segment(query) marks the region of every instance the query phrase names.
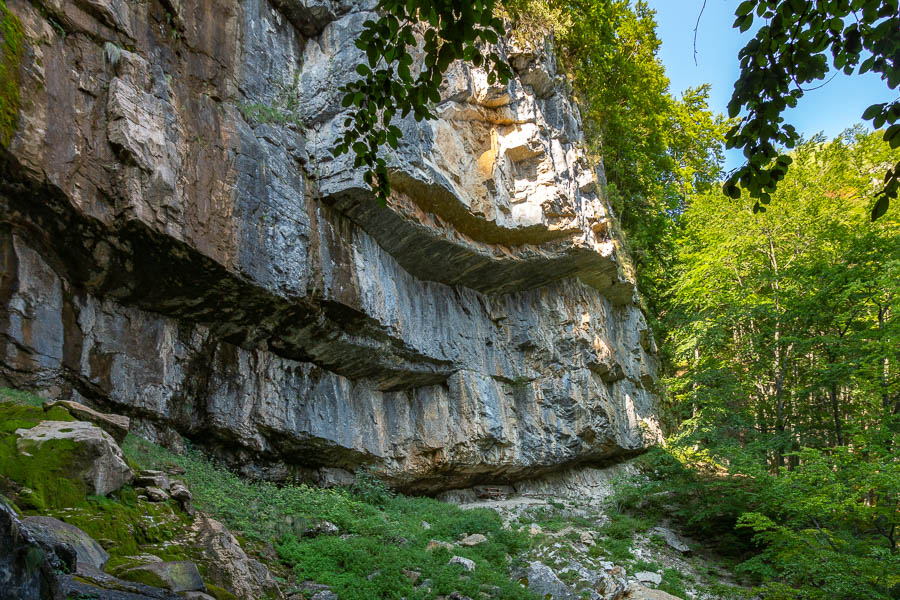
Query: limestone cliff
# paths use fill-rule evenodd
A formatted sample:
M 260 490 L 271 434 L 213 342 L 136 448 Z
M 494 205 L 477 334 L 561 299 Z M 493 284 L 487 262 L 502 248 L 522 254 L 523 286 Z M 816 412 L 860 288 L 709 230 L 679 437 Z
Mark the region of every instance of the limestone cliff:
M 507 86 L 488 86 L 484 72 L 458 64 L 450 69 L 434 122 L 403 121 L 401 147 L 388 155 L 396 191 L 387 208 L 379 207 L 347 158 L 330 155 L 344 123 L 338 87 L 352 78 L 361 53 L 353 43 L 373 5 L 349 0 L 6 0 L 26 34 L 18 66 L 19 109 L 16 129 L 0 159 L 0 382 L 129 414 L 144 434 L 172 445 L 186 437 L 249 473 L 274 478 L 374 465 L 404 490 L 427 493 L 484 482 L 512 482 L 568 466 L 598 464 L 642 450 L 658 436 L 654 404 L 655 350 L 631 280 L 623 273 L 598 180 L 583 152 L 580 118 L 546 48 L 501 45 L 518 76 Z

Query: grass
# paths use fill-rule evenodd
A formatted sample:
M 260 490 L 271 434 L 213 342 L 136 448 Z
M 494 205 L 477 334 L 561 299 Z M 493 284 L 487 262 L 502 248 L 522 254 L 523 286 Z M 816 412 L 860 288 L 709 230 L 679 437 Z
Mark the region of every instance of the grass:
M 191 488 L 196 506 L 224 521 L 234 531 L 259 542 L 274 542 L 280 558 L 293 569 L 298 581 L 309 579 L 328 585 L 343 600 L 360 600 L 374 598 L 431 598 L 456 592 L 473 597 L 495 597 L 513 600 L 535 598 L 520 584 L 510 581 L 508 574 L 513 558 L 529 548 L 531 539 L 521 526 L 505 529 L 499 515 L 491 509 L 464 510 L 435 500 L 393 494 L 370 475 L 360 476 L 353 490 L 312 488 L 305 485 L 279 485 L 244 480 L 194 451 L 178 456 L 130 434 L 122 446 L 127 458 L 139 468 L 162 468 L 173 464 L 185 468 L 184 478 Z M 442 548 L 426 551 L 426 546 L 433 539 L 452 543 L 472 532 L 486 535 L 489 542 L 470 548 L 456 547 L 452 552 Z M 339 534 L 308 537 L 305 533 L 324 520 L 339 527 Z M 477 568 L 469 574 L 461 566 L 447 564 L 454 554 L 476 561 Z M 430 530 L 422 528 L 422 520 L 430 523 Z M 416 587 L 427 579 L 431 585 Z M 417 572 L 417 584 L 409 577 Z
M 687 598 L 687 591 L 685 584 L 686 579 L 678 570 L 671 568 L 665 568 L 662 574 L 662 581 L 658 587 L 661 590 L 681 598 Z
M 180 456 L 131 434 L 122 445 L 127 460 L 134 469 L 182 467 L 196 506 L 224 522 L 237 534 L 258 544 L 274 543 L 279 558 L 293 570 L 299 582 L 309 578 L 330 586 L 343 600 L 378 598 L 432 598 L 456 591 L 469 596 L 521 600 L 535 598 L 526 588 L 508 578 L 512 558 L 528 549 L 532 540 L 523 527 L 505 528 L 499 514 L 489 509 L 464 510 L 435 500 L 394 495 L 373 476 L 361 473 L 353 490 L 312 488 L 305 485 L 279 485 L 244 480 L 192 449 Z M 20 485 L 34 486 L 24 505 L 20 496 L 17 500 L 26 513 L 54 516 L 79 527 L 103 544 L 111 554 L 109 569 L 118 573 L 130 564 L 131 556 L 148 552 L 166 560 L 197 560 L 180 539 L 191 521 L 173 501 L 156 505 L 139 499 L 130 485 L 107 497 L 89 497 L 77 485 L 64 493 L 57 489 L 65 479 L 66 452 L 51 452 L 60 464 L 39 464 L 38 457 L 24 459 L 16 449 L 15 429 L 32 427 L 44 419 L 73 420 L 65 409 L 57 407 L 45 413 L 37 395 L 2 388 L 0 408 L 0 459 L 3 473 Z M 474 547 L 425 550 L 432 539 L 453 543 L 471 532 L 484 534 L 489 541 Z M 340 535 L 306 535 L 325 520 L 337 525 Z M 477 566 L 472 573 L 449 561 L 455 554 L 474 560 Z M 421 527 L 424 520 L 430 524 L 429 530 Z M 428 586 L 417 585 L 428 579 Z
M 653 521 L 643 518 L 636 518 L 624 513 L 613 513 L 609 514 L 609 521 L 598 529 L 600 534 L 614 539 L 631 541 L 636 533 L 645 531 L 649 529 L 654 525 Z
M 28 406 L 41 407 L 45 399 L 32 393 L 10 388 L 0 387 L 0 403 L 13 403 L 22 406 Z
M 635 560 L 632 550 L 636 533 L 647 531 L 655 521 L 639 513 L 638 492 L 626 485 L 606 511 L 610 520 L 597 529 L 596 522 L 556 501 L 524 510 L 511 526 L 505 527 L 499 514 L 489 509 L 464 510 L 432 499 L 408 497 L 390 492 L 373 473 L 360 472 L 352 489 L 327 489 L 244 480 L 192 449 L 181 456 L 131 434 L 122 445 L 127 460 L 135 470 L 180 467 L 193 494 L 195 506 L 225 523 L 251 552 L 270 545 L 281 561 L 271 566 L 287 577 L 290 570 L 299 582 L 309 579 L 328 585 L 343 600 L 378 598 L 431 599 L 457 592 L 472 598 L 523 600 L 536 597 L 508 576 L 516 563 L 537 549 L 564 541 L 578 543 L 581 535 L 576 529 L 563 536 L 552 534 L 572 525 L 595 533 L 596 544 L 589 549 L 590 556 L 629 566 L 629 571 L 663 572 L 660 589 L 683 598 L 691 578 L 647 560 Z M 175 502 L 155 504 L 140 500 L 129 485 L 109 497 L 86 497 L 83 489 L 56 489 L 66 481 L 65 452 L 51 452 L 59 464 L 29 462 L 16 451 L 14 430 L 33 426 L 44 419 L 71 420 L 71 416 L 60 406 L 44 413 L 40 396 L 0 387 L 0 472 L 34 489 L 27 495 L 13 498 L 27 514 L 46 514 L 76 525 L 103 544 L 111 554 L 109 570 L 117 574 L 133 564 L 135 554 L 152 554 L 164 560 L 194 560 L 205 577 L 208 569 L 183 537 L 191 521 Z M 426 549 L 432 539 L 452 543 L 471 533 L 482 533 L 489 540 L 479 546 Z M 477 565 L 472 573 L 448 562 L 456 555 L 472 559 Z M 311 533 L 326 520 L 339 528 L 334 535 Z M 526 532 L 530 523 L 538 523 L 546 533 L 532 537 Z M 228 591 L 215 587 L 218 600 L 233 599 Z M 577 588 L 577 574 L 570 572 L 561 577 Z M 721 588 L 721 596 L 734 597 L 743 590 Z M 558 568 L 566 563 L 564 555 L 547 563 Z
M 653 561 L 639 560 L 635 560 L 631 565 L 630 571 L 639 572 L 643 571 L 650 572 L 658 572 L 661 568 L 659 564 Z
M 522 512 L 517 519 L 518 523 L 529 524 L 536 524 L 544 531 L 553 533 L 558 532 L 570 526 L 576 526 L 587 528 L 592 527 L 592 522 L 585 518 L 569 514 L 568 515 L 564 505 L 551 501 L 548 506 L 543 506 L 527 509 Z

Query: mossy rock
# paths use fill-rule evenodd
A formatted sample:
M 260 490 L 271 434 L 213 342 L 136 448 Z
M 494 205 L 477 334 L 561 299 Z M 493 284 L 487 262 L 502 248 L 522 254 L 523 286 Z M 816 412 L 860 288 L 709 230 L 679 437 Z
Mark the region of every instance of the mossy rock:
M 152 503 L 138 500 L 132 488 L 125 488 L 117 493 L 118 498 L 90 497 L 80 506 L 49 511 L 48 514 L 78 527 L 102 543 L 111 556 L 107 569 L 112 570 L 128 562 L 130 557 L 142 554 L 151 554 L 163 560 L 183 560 L 189 557 L 182 546 L 169 544 L 187 529 L 190 519 L 172 503 Z
M 206 587 L 195 564 L 189 561 L 173 561 L 169 562 L 153 562 L 128 569 L 120 574 L 120 578 L 138 583 L 166 589 L 176 592 L 205 591 Z
M 218 586 L 211 584 L 207 584 L 207 593 L 209 594 L 218 600 L 240 600 L 239 598 L 230 592 Z
M 7 8 L 5 0 L 0 0 L 0 146 L 7 147 L 16 129 L 20 104 L 19 83 L 19 74 L 20 66 L 24 53 L 24 30 L 18 18 Z
M 41 510 L 55 507 L 74 506 L 84 503 L 87 491 L 83 482 L 76 478 L 72 478 L 78 445 L 70 440 L 61 439 L 48 441 L 29 456 L 21 453 L 17 447 L 16 431 L 20 429 L 31 429 L 44 420 L 65 421 L 75 421 L 65 409 L 55 408 L 45 413 L 41 407 L 20 405 L 8 402 L 0 404 L 0 473 L 16 484 L 16 489 L 4 491 L 15 494 L 14 500 L 24 510 L 34 509 Z

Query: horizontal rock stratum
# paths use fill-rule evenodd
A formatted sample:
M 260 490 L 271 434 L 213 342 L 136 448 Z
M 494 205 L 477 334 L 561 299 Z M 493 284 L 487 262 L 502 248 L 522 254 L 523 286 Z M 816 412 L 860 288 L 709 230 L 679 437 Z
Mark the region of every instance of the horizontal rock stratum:
M 617 246 L 601 179 L 582 151 L 581 121 L 546 44 L 500 46 L 518 74 L 507 86 L 489 86 L 484 71 L 452 65 L 433 122 L 403 121 L 400 148 L 386 153 L 395 190 L 387 208 L 378 206 L 347 156 L 331 157 L 345 121 L 338 86 L 352 79 L 361 54 L 353 42 L 373 6 L 344 0 L 6 0 L 26 32 L 18 71 L 20 104 L 17 127 L 0 160 L 0 384 L 40 390 L 49 398 L 68 399 L 131 416 L 133 429 L 170 446 L 187 438 L 249 474 L 272 478 L 372 465 L 406 491 L 427 493 L 484 482 L 512 482 L 569 466 L 604 463 L 642 450 L 658 437 L 654 394 L 655 348 Z

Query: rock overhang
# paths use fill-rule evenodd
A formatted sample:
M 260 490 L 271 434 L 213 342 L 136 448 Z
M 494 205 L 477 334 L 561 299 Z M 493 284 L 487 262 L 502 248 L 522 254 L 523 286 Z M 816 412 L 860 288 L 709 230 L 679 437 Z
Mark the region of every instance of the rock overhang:
M 35 44 L 54 32 L 35 6 L 11 0 L 32 44 L 23 66 L 23 93 L 29 99 L 4 160 L 0 235 L 3 252 L 0 379 L 131 414 L 149 435 L 174 444 L 184 434 L 255 474 L 279 476 L 307 467 L 353 468 L 373 463 L 407 489 L 429 491 L 483 481 L 522 479 L 561 465 L 596 464 L 638 451 L 659 437 L 652 390 L 657 365 L 647 326 L 616 249 L 614 223 L 602 195 L 602 180 L 581 148 L 580 118 L 545 46 L 505 49 L 518 73 L 508 87 L 488 86 L 482 72 L 455 64 L 447 76 L 437 122 L 404 121 L 401 147 L 389 155 L 396 191 L 388 207 L 379 207 L 347 160 L 330 155 L 344 118 L 334 91 L 352 76 L 358 53 L 352 39 L 370 13 L 353 3 L 248 0 L 206 23 L 202 17 L 213 5 L 176 15 L 180 33 L 162 35 L 145 26 L 159 21 L 155 5 L 124 5 L 120 28 L 65 6 L 67 25 L 91 35 L 65 37 L 52 47 Z M 246 106 L 279 102 L 277 92 L 299 82 L 299 104 L 286 122 L 261 122 L 247 116 Z M 116 65 L 104 57 L 102 40 L 119 43 L 133 35 Z M 308 28 L 296 24 L 311 6 L 317 14 Z M 72 98 L 71 106 L 51 107 L 51 98 Z

